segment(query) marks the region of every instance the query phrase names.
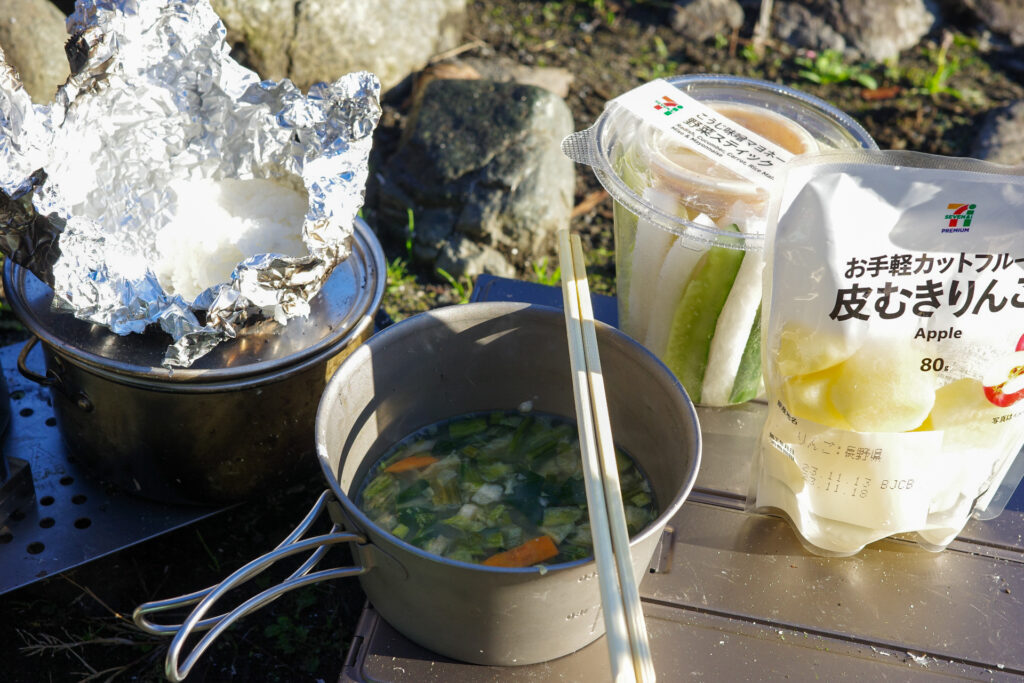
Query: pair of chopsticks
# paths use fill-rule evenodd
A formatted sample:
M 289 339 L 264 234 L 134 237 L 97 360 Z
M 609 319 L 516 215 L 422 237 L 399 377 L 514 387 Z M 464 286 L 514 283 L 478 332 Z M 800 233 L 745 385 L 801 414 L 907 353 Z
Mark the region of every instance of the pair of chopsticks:
M 626 521 L 622 500 L 606 397 L 598 350 L 594 318 L 580 239 L 563 228 L 557 233 L 564 308 L 568 335 L 570 362 L 588 506 L 613 678 L 616 683 L 634 681 L 646 683 L 656 680 L 637 584 L 633 572 Z

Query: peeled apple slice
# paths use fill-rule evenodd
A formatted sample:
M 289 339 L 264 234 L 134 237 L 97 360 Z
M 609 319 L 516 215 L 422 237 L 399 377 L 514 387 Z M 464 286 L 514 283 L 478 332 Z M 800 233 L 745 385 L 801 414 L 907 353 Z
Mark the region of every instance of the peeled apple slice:
M 674 315 L 664 360 L 680 381 L 694 402 L 702 402 L 702 387 L 712 340 L 718 319 L 732 287 L 744 256 L 743 251 L 717 246 L 711 248 L 702 259 L 685 290 Z
M 945 430 L 975 424 L 991 424 L 991 420 L 1013 413 L 1006 407 L 1000 407 L 987 400 L 986 390 L 981 381 L 973 378 L 964 378 L 950 383 L 938 389 L 935 393 L 935 401 L 929 419 L 930 428 Z
M 897 342 L 864 345 L 837 369 L 837 375 L 828 393 L 835 408 L 854 430 L 864 432 L 904 432 L 914 430 L 927 419 L 935 400 L 935 386 L 934 373 L 920 370 L 920 356 L 908 345 L 901 348 Z
M 631 280 L 629 288 L 627 314 L 624 330 L 631 336 L 640 341 L 645 339 L 651 315 L 652 303 L 659 284 L 658 277 L 663 263 L 675 238 L 673 234 L 650 221 L 641 217 L 637 224 L 636 234 L 631 262 Z M 676 214 L 677 204 L 674 196 L 670 193 L 649 187 L 643 194 L 646 201 L 660 210 L 670 214 Z
M 800 375 L 813 373 L 837 364 L 852 356 L 857 349 L 857 345 L 847 338 L 837 335 L 826 335 L 798 322 L 787 322 L 782 329 L 778 341 L 776 366 L 781 376 Z
M 660 357 L 664 356 L 668 341 L 675 310 L 689 280 L 701 259 L 711 245 L 677 237 L 665 258 L 658 276 L 656 288 L 650 310 L 650 318 L 644 343 L 647 348 Z M 693 219 L 694 223 L 712 225 L 711 220 L 701 213 Z
M 839 369 L 835 367 L 805 375 L 791 376 L 784 379 L 782 385 L 782 394 L 784 403 L 792 415 L 829 427 L 847 430 L 850 426 L 834 407 L 830 395 L 831 388 L 839 374 Z

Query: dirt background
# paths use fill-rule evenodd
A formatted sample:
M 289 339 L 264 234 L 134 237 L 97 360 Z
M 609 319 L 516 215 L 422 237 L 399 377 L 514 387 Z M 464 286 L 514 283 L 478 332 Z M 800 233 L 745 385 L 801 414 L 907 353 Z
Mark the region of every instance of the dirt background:
M 973 29 L 971 17 L 949 16 L 947 25 L 967 27 L 946 35 L 941 27 L 893 64 L 843 65 L 833 83 L 817 84 L 801 74 L 800 54 L 788 46 L 768 43 L 760 53 L 749 43 L 753 25 L 703 44 L 687 43 L 668 26 L 670 2 L 521 2 L 517 0 L 482 0 L 470 3 L 464 53 L 479 57 L 508 57 L 526 65 L 564 67 L 576 76 L 567 100 L 578 129 L 591 125 L 607 100 L 651 78 L 698 72 L 718 72 L 776 80 L 821 97 L 853 115 L 883 147 L 961 156 L 969 155 L 979 125 L 987 110 L 1024 97 L 1024 79 L 1013 63 L 1021 55 L 995 44 Z M 188 592 L 220 580 L 253 557 L 272 548 L 300 520 L 324 486 L 315 473 L 288 490 L 223 511 L 206 520 L 0 597 L 0 677 L 7 681 L 161 680 L 167 641 L 142 634 L 130 624 L 131 609 L 144 601 Z M 364 599 L 354 580 L 328 582 L 296 591 L 239 623 L 222 636 L 195 668 L 188 681 L 336 681 Z M 613 294 L 611 206 L 588 171 L 578 168 L 574 229 L 583 234 L 595 290 Z M 400 280 L 390 283 L 384 309 L 395 319 L 432 307 L 467 299 L 471 282 L 455 286 L 403 262 L 403 245 L 385 244 L 389 262 L 398 260 Z M 400 92 L 385 98 L 385 114 L 377 135 L 380 149 L 393 148 L 407 110 Z M 25 337 L 6 308 L 0 316 L 4 345 Z M 260 576 L 256 583 L 262 589 L 282 579 L 292 566 Z M 530 268 L 522 279 L 551 281 L 550 270 Z M 346 550 L 329 553 L 324 566 L 349 562 Z M 877 88 L 867 89 L 855 78 L 865 73 L 877 79 Z

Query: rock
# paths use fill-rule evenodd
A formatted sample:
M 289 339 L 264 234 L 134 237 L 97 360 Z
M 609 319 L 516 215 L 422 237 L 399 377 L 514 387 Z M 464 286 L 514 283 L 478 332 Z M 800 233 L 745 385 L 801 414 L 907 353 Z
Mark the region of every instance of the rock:
M 418 101 L 426 87 L 432 80 L 447 79 L 460 79 L 473 80 L 482 78 L 480 72 L 471 65 L 455 61 L 457 62 L 441 62 L 430 65 L 415 75 L 410 101 Z
M 558 67 L 531 67 L 518 63 L 511 59 L 499 56 L 494 58 L 465 58 L 464 63 L 475 70 L 484 78 L 495 81 L 504 82 L 512 81 L 517 83 L 537 86 L 546 89 L 564 99 L 568 94 L 574 79 L 573 74 L 566 69 Z
M 972 157 L 1007 165 L 1024 165 L 1024 99 L 1011 104 L 991 110 L 986 116 L 976 137 L 972 151 Z
M 832 25 L 844 38 L 849 46 L 853 47 L 864 57 L 877 61 L 883 61 L 896 57 L 902 50 L 915 46 L 930 31 L 936 20 L 935 16 L 926 6 L 924 0 L 828 0 L 832 10 Z
M 831 27 L 820 14 L 814 13 L 803 4 L 795 2 L 783 2 L 776 4 L 773 21 L 774 34 L 780 39 L 796 47 L 818 51 L 831 50 L 842 52 L 846 50 L 846 40 Z
M 287 76 L 303 90 L 317 81 L 332 81 L 349 72 L 364 69 L 376 73 L 386 91 L 410 74 L 422 68 L 433 55 L 458 45 L 465 22 L 466 0 L 375 0 L 333 0 L 329 2 L 282 0 L 212 0 L 212 4 L 228 28 L 228 41 L 245 44 L 250 64 L 263 78 L 278 80 Z
M 506 275 L 533 257 L 549 253 L 554 244 L 554 231 L 569 224 L 575 180 L 573 163 L 560 153 L 560 140 L 574 129 L 571 114 L 562 99 L 536 86 L 481 80 L 445 80 L 430 81 L 411 113 L 397 151 L 382 168 L 378 196 L 378 223 L 382 231 L 404 241 L 407 228 L 407 210 L 411 208 L 414 216 L 413 255 L 418 262 L 441 267 L 456 277 L 484 272 Z
M 1006 35 L 1015 47 L 1024 46 L 1024 0 L 966 0 L 965 3 L 985 26 L 995 33 Z
M 507 57 L 469 58 L 430 64 L 416 75 L 412 87 L 411 101 L 417 101 L 425 87 L 430 81 L 440 79 L 483 79 L 500 82 L 512 82 L 540 87 L 550 91 L 563 99 L 568 96 L 569 89 L 574 79 L 573 74 L 566 69 L 558 67 L 531 67 L 521 64 Z
M 442 269 L 456 279 L 461 280 L 464 276 L 472 279 L 483 273 L 512 278 L 516 275 L 515 269 L 500 252 L 489 246 L 477 243 L 464 235 L 455 235 L 454 239 L 445 244 L 440 251 L 436 263 L 436 267 Z
M 292 40 L 295 35 L 295 2 L 283 0 L 211 0 L 211 5 L 226 27 L 228 44 L 244 44 L 247 63 L 264 79 L 277 81 L 289 76 Z
M 773 13 L 773 30 L 775 35 L 795 46 L 815 50 L 829 49 L 844 52 L 850 57 L 883 61 L 897 56 L 900 51 L 916 45 L 930 30 L 936 19 L 924 0 L 794 0 L 776 3 Z
M 25 88 L 36 104 L 52 103 L 57 87 L 65 82 L 69 74 L 69 65 L 64 50 L 64 45 L 68 38 L 65 26 L 65 16 L 49 0 L 0 0 L 0 45 L 7 61 L 17 70 Z
M 677 0 L 671 8 L 671 27 L 689 40 L 702 41 L 712 38 L 719 34 L 728 34 L 743 25 L 744 15 L 743 9 L 736 0 Z

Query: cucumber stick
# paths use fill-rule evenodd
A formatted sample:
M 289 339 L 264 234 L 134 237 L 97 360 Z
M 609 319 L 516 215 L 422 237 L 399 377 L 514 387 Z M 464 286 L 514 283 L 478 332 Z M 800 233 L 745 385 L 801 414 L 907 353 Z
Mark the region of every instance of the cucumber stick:
M 763 268 L 763 260 L 758 252 L 741 252 L 743 259 L 717 321 L 708 356 L 707 368 L 703 378 L 701 396 L 704 403 L 711 405 L 725 405 L 729 403 L 740 365 L 761 300 L 761 280 Z
M 694 402 L 702 402 L 702 387 L 716 325 L 741 265 L 744 255 L 743 251 L 717 246 L 707 252 L 687 285 L 674 314 L 664 361 L 680 381 Z
M 762 392 L 761 347 L 761 309 L 759 305 L 742 355 L 729 398 L 729 403 L 739 403 L 748 401 L 757 397 Z

